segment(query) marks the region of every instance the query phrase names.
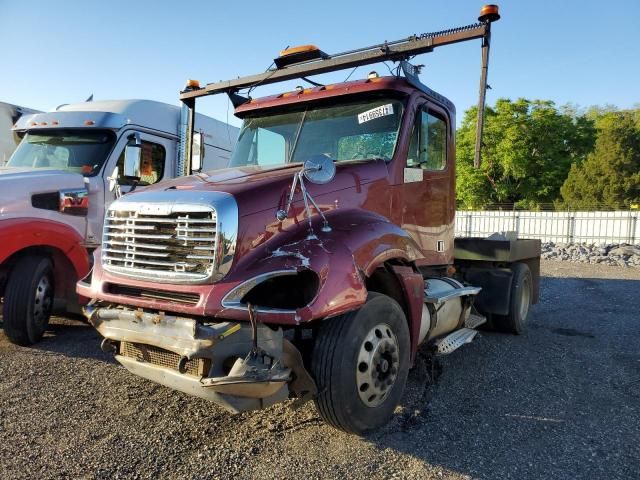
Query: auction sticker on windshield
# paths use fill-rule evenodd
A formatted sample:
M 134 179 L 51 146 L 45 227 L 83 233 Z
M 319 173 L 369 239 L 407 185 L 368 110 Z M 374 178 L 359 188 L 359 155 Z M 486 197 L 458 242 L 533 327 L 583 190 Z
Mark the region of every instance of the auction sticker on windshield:
M 386 104 L 388 105 L 383 105 L 364 112 L 358 115 L 358 123 L 361 124 L 384 116 L 393 115 L 393 104 Z

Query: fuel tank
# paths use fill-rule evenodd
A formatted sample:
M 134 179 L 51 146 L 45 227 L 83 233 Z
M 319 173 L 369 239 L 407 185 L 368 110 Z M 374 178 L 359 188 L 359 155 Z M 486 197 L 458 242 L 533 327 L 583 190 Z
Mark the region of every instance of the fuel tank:
M 425 298 L 423 306 L 419 339 L 419 343 L 439 337 L 463 327 L 470 314 L 473 298 L 480 292 L 481 287 L 465 286 L 457 280 L 449 277 L 435 277 L 425 279 Z

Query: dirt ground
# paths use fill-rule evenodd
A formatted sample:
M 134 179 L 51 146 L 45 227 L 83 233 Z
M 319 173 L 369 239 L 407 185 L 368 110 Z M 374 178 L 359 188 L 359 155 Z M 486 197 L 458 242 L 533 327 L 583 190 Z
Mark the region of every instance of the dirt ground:
M 512 479 L 639 478 L 640 469 L 640 269 L 552 262 L 543 262 L 542 300 L 533 310 L 528 332 L 521 336 L 483 332 L 476 341 L 433 363 L 422 353 L 410 376 L 406 393 L 390 425 L 364 439 L 344 434 L 323 424 L 311 403 L 294 412 L 286 403 L 263 411 L 232 416 L 213 404 L 178 393 L 133 376 L 99 349 L 100 337 L 85 322 L 56 318 L 44 341 L 32 348 L 15 347 L 0 331 L 0 478 L 235 478 L 241 479 L 320 478 Z

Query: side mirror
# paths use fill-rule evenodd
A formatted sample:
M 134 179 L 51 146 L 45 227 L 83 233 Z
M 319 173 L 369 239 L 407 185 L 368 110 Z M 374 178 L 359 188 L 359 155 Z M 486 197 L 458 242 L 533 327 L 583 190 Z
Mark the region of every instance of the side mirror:
M 323 154 L 319 154 L 313 156 L 304 163 L 303 169 L 304 175 L 310 182 L 317 184 L 325 184 L 331 181 L 334 177 L 336 173 L 336 169 L 334 161 L 329 155 Z
M 140 179 L 141 174 L 142 143 L 140 139 L 140 135 L 137 133 L 132 136 L 133 137 L 130 142 L 125 148 L 124 171 L 124 176 L 129 178 Z
M 203 166 L 204 152 L 204 135 L 202 131 L 193 134 L 192 150 L 191 167 L 191 173 L 196 172 L 200 172 Z

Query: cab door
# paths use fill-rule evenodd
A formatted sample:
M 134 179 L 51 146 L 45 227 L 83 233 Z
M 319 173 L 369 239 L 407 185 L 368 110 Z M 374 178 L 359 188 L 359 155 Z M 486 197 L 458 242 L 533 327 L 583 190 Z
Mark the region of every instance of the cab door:
M 403 211 L 402 226 L 421 248 L 424 258 L 417 263 L 424 265 L 443 265 L 453 262 L 453 250 L 455 203 L 455 175 L 451 120 L 445 109 L 426 100 L 417 106 L 403 177 Z
M 173 139 L 127 129 L 120 137 L 103 171 L 103 177 L 100 179 L 104 193 L 104 201 L 90 204 L 88 232 L 87 239 L 93 238 L 99 245 L 101 238 L 105 212 L 115 199 L 115 191 L 109 191 L 109 180 L 116 166 L 118 167 L 118 181 L 121 186 L 122 194 L 128 193 L 132 187 L 131 182 L 124 177 L 124 151 L 129 140 L 129 136 L 134 133 L 139 133 L 142 141 L 141 180 L 136 187 L 136 192 L 148 186 L 173 177 L 173 168 L 176 151 L 176 143 Z

